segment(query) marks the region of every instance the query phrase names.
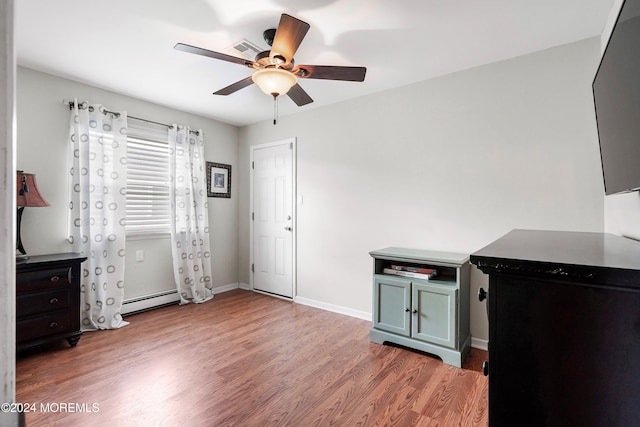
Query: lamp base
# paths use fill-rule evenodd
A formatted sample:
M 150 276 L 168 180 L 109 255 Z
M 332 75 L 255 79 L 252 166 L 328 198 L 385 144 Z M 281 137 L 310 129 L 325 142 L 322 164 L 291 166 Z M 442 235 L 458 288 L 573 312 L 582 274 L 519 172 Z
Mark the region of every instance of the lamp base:
M 24 209 L 24 206 L 20 206 L 17 210 L 17 233 L 16 250 L 20 252 L 22 255 L 26 254 L 26 252 L 23 246 L 21 239 L 21 225 L 22 217 Z

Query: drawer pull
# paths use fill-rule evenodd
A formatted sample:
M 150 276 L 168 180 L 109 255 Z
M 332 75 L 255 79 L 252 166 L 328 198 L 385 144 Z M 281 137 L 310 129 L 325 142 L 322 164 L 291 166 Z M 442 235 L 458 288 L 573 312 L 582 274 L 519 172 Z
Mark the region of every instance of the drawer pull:
M 52 282 L 56 282 L 60 280 L 59 276 L 55 276 L 55 275 L 51 277 L 50 280 Z
M 58 303 L 59 299 L 58 301 L 58 298 L 54 297 L 50 299 L 49 302 L 50 304 L 54 304 Z
M 49 326 L 50 328 L 54 328 L 58 327 L 58 323 L 54 321 L 50 323 Z

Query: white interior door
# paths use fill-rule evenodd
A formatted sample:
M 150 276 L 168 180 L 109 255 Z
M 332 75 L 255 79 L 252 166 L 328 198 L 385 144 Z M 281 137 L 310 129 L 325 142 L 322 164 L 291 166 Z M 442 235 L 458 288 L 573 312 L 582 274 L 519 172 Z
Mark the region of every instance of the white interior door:
M 253 289 L 293 299 L 294 239 L 294 181 L 293 177 L 294 167 L 295 139 L 252 147 L 252 219 L 253 226 L 252 239 L 252 261 Z

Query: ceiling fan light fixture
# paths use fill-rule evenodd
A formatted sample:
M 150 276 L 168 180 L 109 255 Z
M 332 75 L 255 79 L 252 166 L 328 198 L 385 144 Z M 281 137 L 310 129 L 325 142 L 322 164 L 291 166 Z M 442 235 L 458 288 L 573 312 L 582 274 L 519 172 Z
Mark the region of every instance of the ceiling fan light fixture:
M 266 95 L 278 96 L 286 94 L 292 86 L 294 86 L 297 82 L 297 77 L 290 72 L 282 69 L 274 68 L 266 68 L 255 72 L 252 76 L 253 81 Z

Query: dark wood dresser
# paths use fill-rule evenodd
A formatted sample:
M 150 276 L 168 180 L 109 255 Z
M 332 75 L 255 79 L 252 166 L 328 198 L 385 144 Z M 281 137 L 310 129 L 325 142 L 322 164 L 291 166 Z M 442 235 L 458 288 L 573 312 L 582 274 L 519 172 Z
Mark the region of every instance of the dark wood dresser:
M 631 426 L 640 423 L 640 243 L 611 234 L 595 233 L 515 230 L 470 256 L 470 261 L 489 276 L 489 425 L 494 426 Z
M 65 338 L 72 348 L 76 345 L 82 334 L 80 330 L 80 265 L 87 258 L 75 253 L 63 253 L 50 255 L 32 256 L 28 259 L 16 262 L 16 346 L 18 351 Z

